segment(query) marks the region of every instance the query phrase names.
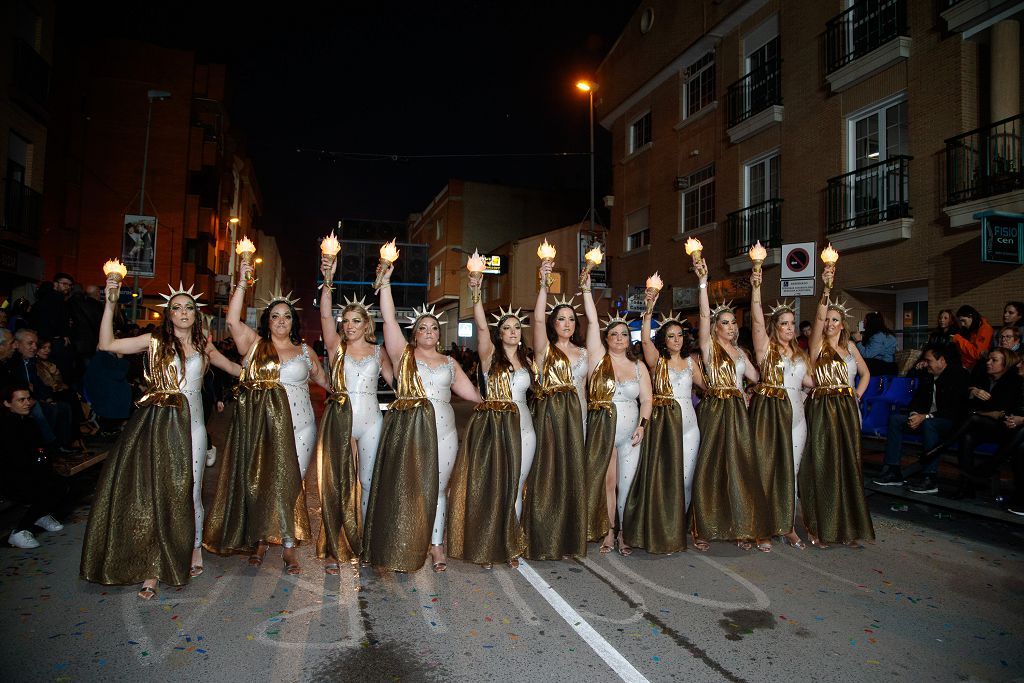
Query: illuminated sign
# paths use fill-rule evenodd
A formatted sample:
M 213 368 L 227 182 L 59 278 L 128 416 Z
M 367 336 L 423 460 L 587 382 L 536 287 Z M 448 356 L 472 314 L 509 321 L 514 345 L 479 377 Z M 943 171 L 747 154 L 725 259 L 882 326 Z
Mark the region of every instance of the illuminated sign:
M 483 258 L 485 266 L 483 273 L 497 275 L 503 273 L 503 257 L 499 255 L 484 255 Z
M 1024 264 L 1024 215 L 992 211 L 985 211 L 973 216 L 981 219 L 982 233 L 982 262 L 1011 264 L 1018 265 Z

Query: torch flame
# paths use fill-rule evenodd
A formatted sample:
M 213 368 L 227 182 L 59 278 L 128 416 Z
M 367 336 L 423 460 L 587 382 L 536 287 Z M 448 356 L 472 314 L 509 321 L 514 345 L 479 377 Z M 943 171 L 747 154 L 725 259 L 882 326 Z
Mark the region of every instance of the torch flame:
M 750 248 L 749 252 L 749 256 L 752 261 L 758 262 L 762 262 L 766 259 L 767 251 L 764 246 L 763 247 L 758 239 L 755 245 Z
M 557 254 L 555 247 L 548 242 L 545 238 L 542 244 L 538 247 L 537 252 L 538 257 L 542 260 L 554 260 Z
M 250 239 L 246 236 L 239 240 L 236 246 L 236 254 L 253 254 L 257 249 Z
M 320 246 L 322 253 L 328 256 L 335 257 L 341 249 L 341 246 L 335 235 L 335 232 L 332 230 L 331 234 L 323 239 Z
M 398 259 L 399 251 L 396 247 L 396 238 L 382 245 L 380 249 L 380 255 L 381 259 L 392 263 Z
M 113 259 L 105 262 L 103 269 L 104 274 L 108 276 L 115 274 L 119 275 L 121 279 L 125 278 L 127 274 L 127 267 L 117 259 Z
M 604 254 L 599 246 L 596 246 L 584 254 L 586 261 L 596 266 L 602 262 Z
M 703 250 L 703 246 L 700 240 L 691 237 L 686 240 L 685 245 L 685 250 L 687 255 L 691 255 L 695 252 L 699 252 Z
M 837 251 L 832 246 L 830 242 L 827 247 L 822 251 L 820 257 L 823 262 L 828 265 L 833 265 L 838 261 L 839 255 Z
M 484 271 L 485 267 L 485 263 L 483 257 L 479 255 L 478 251 L 476 248 L 473 253 L 469 258 L 467 264 L 467 269 L 472 273 L 480 273 Z
M 649 277 L 646 281 L 646 288 L 652 288 L 659 291 L 663 288 L 664 284 L 657 270 L 656 273 Z

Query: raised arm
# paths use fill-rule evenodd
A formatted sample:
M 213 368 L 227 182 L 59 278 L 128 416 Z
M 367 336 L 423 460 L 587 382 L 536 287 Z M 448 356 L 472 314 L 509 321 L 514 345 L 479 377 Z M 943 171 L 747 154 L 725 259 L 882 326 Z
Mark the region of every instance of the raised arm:
M 699 290 L 698 294 L 699 310 L 698 343 L 702 359 L 706 363 L 710 362 L 711 338 L 711 314 L 709 298 L 707 287 L 708 270 L 705 261 L 701 260 L 699 264 L 695 265 L 695 271 L 699 280 Z
M 327 284 L 332 282 L 337 263 L 336 258 L 332 264 L 327 256 L 322 256 L 321 271 L 325 273 L 325 283 L 321 291 L 320 300 L 320 318 L 323 341 L 329 359 L 332 363 L 341 339 L 337 329 L 337 323 L 333 314 L 333 293 Z M 367 323 L 373 325 L 372 320 Z
M 582 291 L 584 310 L 587 322 L 586 339 L 586 344 L 589 368 L 588 375 L 594 371 L 605 354 L 605 349 L 601 339 L 600 324 L 596 307 L 591 291 L 590 275 L 588 274 L 585 279 Z
M 390 279 L 394 268 L 393 264 L 388 264 L 384 276 L 383 284 L 379 292 L 379 303 L 383 321 L 384 346 L 393 366 L 398 366 L 407 343 L 397 318 L 393 297 L 390 288 Z
M 822 272 L 823 289 L 814 320 L 808 346 L 812 361 L 819 356 L 824 336 L 824 327 L 827 314 L 828 299 L 834 282 L 835 270 L 835 264 L 826 264 Z
M 473 310 L 477 339 L 477 349 L 480 359 L 481 369 L 485 374 L 489 371 L 495 348 L 490 336 L 485 312 L 481 300 L 481 293 L 483 277 L 482 273 L 469 276 L 469 285 L 473 306 Z
M 765 358 L 769 344 L 769 339 L 766 328 L 766 324 L 761 301 L 761 286 L 763 279 L 763 274 L 759 271 L 752 271 L 750 279 L 752 289 L 751 296 L 751 304 L 752 332 L 755 355 L 758 362 Z
M 112 278 L 107 278 L 105 303 L 99 331 L 98 350 L 126 355 L 139 353 L 144 351 L 148 348 L 151 338 L 151 334 L 147 333 L 134 337 L 115 339 L 113 325 L 116 303 L 110 303 L 110 292 L 114 293 L 115 300 L 120 288 L 120 282 Z
M 545 260 L 540 267 L 540 284 L 533 314 L 533 345 L 535 356 L 539 363 L 545 356 L 548 343 L 546 321 L 546 310 L 548 291 L 546 284 L 546 276 L 552 271 L 553 265 Z
M 239 282 L 232 294 L 226 316 L 227 326 L 238 351 L 242 356 L 246 355 L 258 338 L 257 332 L 243 322 L 242 315 L 247 279 L 252 272 L 252 265 L 242 262 L 239 272 Z
M 658 361 L 660 354 L 651 336 L 651 330 L 652 324 L 651 320 L 653 313 L 649 314 L 646 309 L 642 317 L 641 344 L 645 361 L 648 366 L 653 369 Z M 647 288 L 645 296 L 645 300 L 649 303 L 648 308 L 653 309 L 652 301 L 655 304 L 658 298 L 658 293 L 651 288 Z

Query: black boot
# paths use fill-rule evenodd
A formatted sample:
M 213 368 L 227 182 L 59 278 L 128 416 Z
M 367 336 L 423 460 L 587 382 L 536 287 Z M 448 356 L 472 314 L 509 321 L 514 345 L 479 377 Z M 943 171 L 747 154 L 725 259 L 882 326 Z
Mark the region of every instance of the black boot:
M 959 481 L 957 490 L 950 495 L 949 498 L 955 500 L 964 500 L 973 499 L 975 496 L 975 486 L 970 477 L 961 475 Z
M 886 486 L 899 486 L 905 484 L 905 479 L 901 471 L 900 465 L 884 465 L 882 471 L 879 476 L 873 479 L 874 484 Z

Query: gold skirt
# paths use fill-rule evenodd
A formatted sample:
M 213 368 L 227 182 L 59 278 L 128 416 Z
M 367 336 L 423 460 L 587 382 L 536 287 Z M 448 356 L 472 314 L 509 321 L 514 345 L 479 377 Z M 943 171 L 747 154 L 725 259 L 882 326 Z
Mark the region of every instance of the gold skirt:
M 719 398 L 707 395 L 700 405 L 698 420 L 702 438 L 695 467 L 691 507 L 693 527 L 698 537 L 708 540 L 726 540 L 764 538 L 768 536 L 769 526 L 766 514 L 767 504 L 752 446 L 749 417 L 743 399 L 738 397 Z
M 305 495 L 294 442 L 294 433 L 286 390 L 279 386 L 242 390 L 239 394 L 229 428 L 213 501 L 206 517 L 203 546 L 218 554 L 251 553 L 259 542 L 282 544 L 287 539 L 297 542 L 310 539 L 311 534 Z
M 469 423 L 451 478 L 448 498 L 447 551 L 450 557 L 478 564 L 508 562 L 522 555 L 527 541 L 515 514 L 517 490 L 522 458 L 522 448 L 519 424 L 519 413 L 514 403 L 500 404 L 486 402 L 476 407 Z
M 195 541 L 195 523 L 192 496 L 192 464 L 190 415 L 187 400 L 179 394 L 162 399 L 163 405 L 149 404 L 138 408 L 109 452 L 97 485 L 83 542 L 80 575 L 85 580 L 107 585 L 135 584 L 154 577 L 168 585 L 180 586 L 188 583 L 191 557 Z
M 356 461 L 351 447 L 352 419 L 351 403 L 346 396 L 344 401 L 333 399 L 328 400 L 321 420 L 316 449 L 319 489 L 321 505 L 321 520 L 316 549 L 318 558 L 334 558 L 340 562 L 346 562 L 359 555 L 361 548 L 359 533 L 358 475 Z
M 616 424 L 616 413 L 614 405 L 589 410 L 585 442 L 586 446 L 587 508 L 587 536 L 589 541 L 600 541 L 614 525 L 608 516 L 605 482 L 614 447 Z
M 793 530 L 795 515 L 795 480 L 792 439 L 792 405 L 788 397 L 776 398 L 755 394 L 752 400 L 750 411 L 754 442 L 757 446 L 757 462 L 767 501 L 766 513 L 771 535 L 783 535 Z
M 375 566 L 394 571 L 414 572 L 422 568 L 429 550 L 438 495 L 438 463 L 436 425 L 433 408 L 428 398 L 416 399 L 399 399 L 392 404 L 385 417 L 375 462 L 362 541 L 362 559 Z
M 686 515 L 682 413 L 678 403 L 672 399 L 662 405 L 655 405 L 641 447 L 637 473 L 624 507 L 623 533 L 625 542 L 630 546 L 643 548 L 652 553 L 671 553 L 686 550 Z
M 873 525 L 864 493 L 861 466 L 861 441 L 859 413 L 856 399 L 849 395 L 811 397 L 807 403 L 808 441 L 799 472 L 799 489 L 804 520 L 809 532 L 824 542 L 835 543 L 874 539 Z
M 537 442 L 535 457 L 525 485 L 522 524 L 527 539 L 526 558 L 537 560 L 559 560 L 566 556 L 585 556 L 587 540 L 587 487 L 582 415 L 578 396 L 574 390 L 546 394 L 535 403 L 534 422 Z

